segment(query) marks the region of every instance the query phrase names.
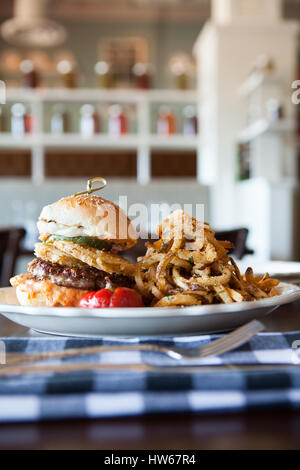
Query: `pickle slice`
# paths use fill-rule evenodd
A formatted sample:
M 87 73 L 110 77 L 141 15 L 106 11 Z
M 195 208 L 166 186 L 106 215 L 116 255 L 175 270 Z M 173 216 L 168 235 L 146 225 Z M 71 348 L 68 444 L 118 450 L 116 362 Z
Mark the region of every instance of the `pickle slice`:
M 81 245 L 85 245 L 96 249 L 108 251 L 112 249 L 112 243 L 109 242 L 105 240 L 101 240 L 99 239 L 82 236 L 74 237 L 68 237 L 60 235 L 51 235 L 46 241 L 46 243 L 50 243 L 53 241 L 59 240 L 70 241 Z

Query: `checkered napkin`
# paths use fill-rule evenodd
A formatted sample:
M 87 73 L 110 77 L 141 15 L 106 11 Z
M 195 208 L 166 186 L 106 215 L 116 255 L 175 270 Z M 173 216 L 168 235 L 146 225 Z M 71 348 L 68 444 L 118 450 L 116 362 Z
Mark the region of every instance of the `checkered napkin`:
M 0 422 L 19 421 L 34 421 L 50 419 L 93 418 L 139 415 L 150 413 L 205 412 L 237 412 L 252 409 L 287 407 L 295 409 L 300 407 L 300 368 L 293 366 L 297 361 L 295 346 L 300 339 L 300 333 L 263 333 L 250 340 L 247 344 L 234 351 L 217 358 L 193 362 L 193 367 L 184 371 L 177 369 L 178 362 L 159 354 L 148 352 L 106 352 L 94 355 L 45 361 L 49 364 L 73 363 L 78 362 L 106 364 L 148 364 L 159 367 L 149 371 L 145 370 L 139 371 L 126 369 L 82 371 L 78 372 L 32 374 L 0 377 Z M 35 353 L 101 345 L 151 343 L 167 346 L 180 346 L 188 348 L 202 345 L 218 337 L 204 335 L 195 337 L 126 339 L 74 339 L 50 337 L 12 338 L 3 339 L 7 352 L 22 353 Z M 291 365 L 281 369 L 248 370 L 240 366 L 252 364 L 284 363 L 291 360 Z M 205 365 L 233 365 L 225 368 L 211 367 L 201 367 Z

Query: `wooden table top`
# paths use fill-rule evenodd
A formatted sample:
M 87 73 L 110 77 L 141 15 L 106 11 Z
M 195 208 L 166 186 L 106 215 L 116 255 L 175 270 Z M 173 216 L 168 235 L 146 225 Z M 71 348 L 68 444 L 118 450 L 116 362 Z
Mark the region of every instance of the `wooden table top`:
M 196 449 L 300 449 L 300 443 L 299 435 L 300 429 L 300 412 L 282 410 L 278 409 L 264 412 L 256 411 L 247 413 L 231 415 L 157 415 L 134 418 L 49 422 L 34 424 L 0 424 L 0 449 L 102 449 L 106 450 L 161 449 L 183 450 Z M 268 331 L 299 331 L 300 340 L 300 302 L 296 302 L 288 306 L 282 307 L 268 316 L 264 321 Z M 0 317 L 0 336 L 25 336 L 29 334 L 28 330 Z

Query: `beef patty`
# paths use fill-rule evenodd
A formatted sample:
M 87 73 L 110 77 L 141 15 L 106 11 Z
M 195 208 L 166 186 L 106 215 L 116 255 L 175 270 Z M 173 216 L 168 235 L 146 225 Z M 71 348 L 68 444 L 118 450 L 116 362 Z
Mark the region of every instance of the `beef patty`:
M 71 267 L 49 262 L 39 258 L 37 258 L 28 265 L 28 272 L 37 280 L 48 280 L 57 285 L 65 287 L 70 287 L 83 290 L 95 291 L 106 287 L 108 281 L 115 287 L 133 287 L 134 283 L 133 279 L 124 275 L 115 273 L 111 274 L 92 267 L 80 268 Z

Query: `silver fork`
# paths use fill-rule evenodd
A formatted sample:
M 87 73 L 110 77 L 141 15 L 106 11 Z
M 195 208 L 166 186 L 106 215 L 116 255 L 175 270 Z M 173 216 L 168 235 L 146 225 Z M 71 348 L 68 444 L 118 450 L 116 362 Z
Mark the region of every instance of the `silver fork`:
M 264 330 L 264 325 L 260 322 L 255 320 L 250 322 L 226 335 L 200 347 L 192 348 L 174 347 L 170 348 L 153 344 L 136 344 L 86 347 L 86 348 L 69 349 L 61 351 L 54 351 L 31 354 L 18 354 L 8 353 L 6 366 L 0 366 L 0 376 L 10 367 L 20 366 L 25 363 L 40 361 L 47 359 L 62 358 L 89 355 L 111 351 L 149 351 L 163 354 L 173 359 L 178 360 L 200 359 L 204 358 L 217 356 L 241 346 L 247 342 L 258 333 Z
M 170 357 L 177 360 L 186 359 L 199 359 L 218 356 L 234 349 L 246 343 L 257 334 L 265 329 L 264 325 L 260 321 L 254 320 L 235 330 L 209 343 L 199 347 L 193 348 L 189 348 L 175 347 L 171 349 L 162 348 L 164 353 Z

